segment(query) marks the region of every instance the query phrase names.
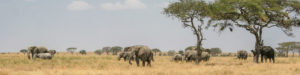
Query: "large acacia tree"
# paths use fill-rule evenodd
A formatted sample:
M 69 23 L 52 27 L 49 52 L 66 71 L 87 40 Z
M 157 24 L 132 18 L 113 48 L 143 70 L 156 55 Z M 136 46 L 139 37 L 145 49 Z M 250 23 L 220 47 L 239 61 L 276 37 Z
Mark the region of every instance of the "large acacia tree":
M 220 30 L 225 30 L 223 29 L 228 28 L 232 29 L 234 27 L 239 27 L 244 29 L 248 31 L 255 37 L 255 49 L 257 53 L 255 57 L 254 56 L 254 61 L 258 63 L 258 57 L 260 53 L 259 47 L 263 46 L 263 40 L 262 38 L 264 29 L 269 28 L 275 27 L 279 28 L 285 33 L 289 36 L 290 36 L 294 35 L 291 33 L 293 25 L 294 26 L 299 26 L 300 24 L 299 16 L 300 12 L 300 4 L 299 0 L 220 0 L 216 1 L 210 6 L 212 10 L 211 10 L 214 14 L 209 16 L 211 19 L 209 23 L 209 26 L 218 27 L 220 27 Z
M 202 41 L 204 40 L 203 29 L 205 25 L 204 23 L 204 19 L 207 18 L 209 8 L 208 7 L 207 3 L 201 0 L 180 0 L 179 2 L 175 2 L 170 4 L 166 9 L 165 7 L 163 13 L 168 16 L 171 17 L 177 18 L 178 19 L 182 22 L 184 27 L 186 28 L 190 28 L 196 36 L 197 40 L 197 52 L 198 56 L 200 56 L 202 51 L 201 50 L 200 48 L 202 47 Z

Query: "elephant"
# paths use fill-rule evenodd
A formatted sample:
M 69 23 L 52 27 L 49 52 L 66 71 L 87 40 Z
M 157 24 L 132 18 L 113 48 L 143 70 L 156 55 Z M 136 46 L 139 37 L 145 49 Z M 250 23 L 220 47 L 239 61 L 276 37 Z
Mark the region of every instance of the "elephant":
M 238 59 L 242 59 L 246 60 L 248 56 L 248 55 L 247 51 L 243 50 L 241 50 L 237 52 L 237 57 Z
M 30 46 L 28 49 L 27 53 L 28 59 L 32 59 L 30 58 L 35 59 L 36 55 L 40 53 L 47 53 L 48 51 L 48 49 L 42 46 L 39 47 L 35 46 Z M 31 58 L 30 56 L 31 53 Z
M 275 52 L 273 48 L 269 46 L 262 46 L 257 49 L 260 51 L 261 57 L 261 61 L 263 64 L 263 60 L 264 58 L 266 62 L 268 58 L 270 62 L 274 61 L 272 62 L 275 63 Z M 259 53 L 253 50 L 250 51 L 254 54 L 253 55 L 255 56 Z
M 195 50 L 187 50 L 184 54 L 184 59 L 186 62 L 190 62 L 191 61 L 196 60 L 197 56 L 197 51 Z
M 154 61 L 153 54 L 153 53 L 149 47 L 148 46 L 140 45 L 135 45 L 137 46 L 133 46 L 129 47 L 128 51 L 129 50 L 131 51 L 130 56 L 130 57 L 134 57 L 135 55 L 135 60 L 138 67 L 139 65 L 139 60 L 143 61 L 142 62 L 143 67 L 145 66 L 145 62 L 147 62 L 147 64 L 150 68 L 151 66 L 151 61 Z M 129 62 L 130 66 L 132 64 L 130 59 Z
M 194 61 L 197 62 L 197 60 L 201 61 L 204 60 L 202 61 L 207 61 L 211 58 L 210 57 L 209 53 L 204 51 L 202 53 L 201 51 L 201 55 L 200 58 L 197 54 L 197 51 L 193 50 L 189 50 L 185 52 L 185 57 L 183 58 L 187 61 L 186 62 Z
M 171 62 L 172 61 L 178 62 L 176 61 L 182 61 L 182 59 L 183 59 L 181 54 L 177 54 L 171 58 Z
M 48 53 L 50 53 L 53 57 L 55 53 L 56 55 L 56 50 L 49 50 Z
M 53 55 L 50 53 L 38 53 L 40 54 L 36 54 L 36 58 L 47 59 L 52 59 Z
M 201 53 L 201 57 L 200 61 L 204 60 L 202 61 L 208 61 L 210 59 L 210 55 L 209 52 L 203 52 Z
M 130 54 L 132 52 L 123 52 L 119 54 L 118 59 L 120 61 L 122 57 L 124 60 L 124 61 L 129 60 L 134 60 L 134 57 L 131 57 Z

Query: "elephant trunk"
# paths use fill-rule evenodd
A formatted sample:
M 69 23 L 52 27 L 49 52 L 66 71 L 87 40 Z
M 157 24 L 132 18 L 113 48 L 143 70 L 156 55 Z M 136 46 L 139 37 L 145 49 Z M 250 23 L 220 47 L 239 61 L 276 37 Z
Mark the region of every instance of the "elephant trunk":
M 29 59 L 31 59 L 30 54 L 31 54 L 29 50 L 27 53 L 28 60 Z
M 120 55 L 118 58 L 119 62 L 120 61 L 121 57 Z

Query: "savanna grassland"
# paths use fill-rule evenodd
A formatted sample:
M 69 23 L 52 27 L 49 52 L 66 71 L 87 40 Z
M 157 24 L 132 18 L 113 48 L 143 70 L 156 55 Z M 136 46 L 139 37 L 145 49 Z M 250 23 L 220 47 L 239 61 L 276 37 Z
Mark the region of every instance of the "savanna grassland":
M 152 67 L 137 67 L 134 62 L 133 65 L 129 65 L 128 62 L 120 61 L 117 60 L 117 56 L 105 55 L 98 55 L 91 53 L 85 55 L 62 53 L 56 54 L 52 60 L 42 60 L 38 59 L 34 61 L 26 58 L 24 54 L 10 53 L 12 54 L 0 54 L 0 75 L 201 75 L 261 75 L 300 75 L 300 58 L 298 57 L 280 58 L 276 58 L 276 63 L 263 63 L 257 64 L 252 62 L 252 57 L 249 57 L 248 60 L 239 60 L 234 57 L 211 57 L 211 60 L 207 62 L 201 62 L 198 66 L 193 63 L 179 62 L 170 62 L 170 56 L 154 56 L 155 60 L 152 64 Z

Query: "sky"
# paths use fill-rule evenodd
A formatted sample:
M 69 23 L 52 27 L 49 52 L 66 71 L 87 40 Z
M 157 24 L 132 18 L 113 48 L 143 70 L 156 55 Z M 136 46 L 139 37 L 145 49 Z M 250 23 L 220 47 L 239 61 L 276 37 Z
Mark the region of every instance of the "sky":
M 146 45 L 152 48 L 158 48 L 163 51 L 174 50 L 182 50 L 189 46 L 196 45 L 196 37 L 189 28 L 184 28 L 179 20 L 175 18 L 168 17 L 162 13 L 163 8 L 167 7 L 168 4 L 178 0 L 0 0 L 0 52 L 17 52 L 22 49 L 25 49 L 30 46 L 44 46 L 50 49 L 54 49 L 58 51 L 66 51 L 66 48 L 71 47 L 76 47 L 80 50 L 94 51 L 95 50 L 107 46 L 119 46 L 123 47 L 137 45 Z M 249 51 L 254 48 L 255 38 L 246 30 L 239 28 L 234 28 L 233 33 L 228 30 L 220 33 L 217 29 L 209 28 L 203 32 L 206 39 L 203 43 L 203 48 L 211 48 L 216 47 L 221 48 L 223 52 L 235 52 L 242 49 Z M 278 28 L 269 28 L 264 30 L 263 34 L 264 44 L 271 46 L 274 48 L 278 47 L 278 43 L 289 41 L 300 41 L 300 28 L 293 28 L 294 37 L 288 37 Z

